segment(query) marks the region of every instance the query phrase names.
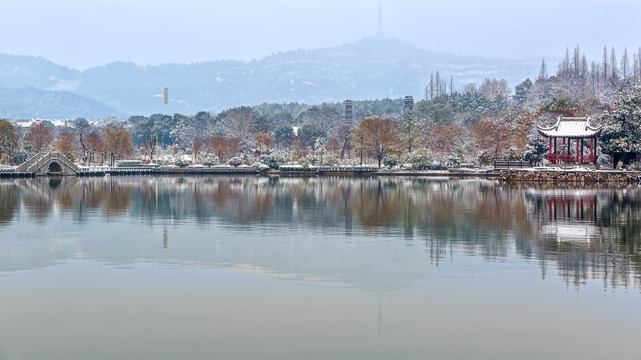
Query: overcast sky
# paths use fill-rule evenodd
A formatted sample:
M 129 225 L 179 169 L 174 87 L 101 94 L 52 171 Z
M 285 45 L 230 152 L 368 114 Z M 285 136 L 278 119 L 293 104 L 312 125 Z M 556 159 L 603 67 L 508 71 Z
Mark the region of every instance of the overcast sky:
M 378 0 L 55 0 L 2 0 L 0 7 L 0 53 L 41 56 L 62 65 L 82 69 L 118 60 L 132 61 L 140 65 L 174 62 L 188 63 L 222 59 L 251 60 L 282 51 L 336 46 L 374 35 L 378 27 Z M 446 53 L 513 58 L 562 56 L 568 46 L 571 50 L 578 44 L 589 60 L 600 61 L 603 46 L 614 47 L 619 60 L 626 46 L 630 55 L 641 46 L 641 0 L 495 0 L 491 1 L 457 0 L 382 0 L 382 23 L 385 36 L 407 41 L 418 47 Z

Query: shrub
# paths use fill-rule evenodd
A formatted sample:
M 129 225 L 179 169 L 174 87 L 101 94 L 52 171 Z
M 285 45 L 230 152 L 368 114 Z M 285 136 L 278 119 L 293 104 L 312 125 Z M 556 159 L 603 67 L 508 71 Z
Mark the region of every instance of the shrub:
M 612 163 L 612 157 L 609 156 L 609 155 L 601 153 L 598 157 L 597 160 L 597 164 L 599 167 L 603 167 L 606 168 L 611 166 L 615 164 Z
M 260 155 L 259 162 L 268 166 L 273 169 L 277 169 L 288 161 L 288 157 L 286 153 L 282 152 L 275 152 L 269 155 Z
M 335 166 L 340 165 L 340 160 L 336 155 L 332 154 L 328 154 L 323 156 L 322 166 Z
M 298 160 L 298 163 L 305 168 L 309 168 L 311 166 L 316 166 L 320 164 L 320 160 L 318 156 L 314 155 L 308 155 Z
M 257 162 L 252 165 L 254 167 L 259 171 L 262 172 L 268 171 L 270 168 L 271 167 L 265 164 L 260 162 Z
M 175 165 L 181 167 L 185 167 L 189 165 L 189 161 L 185 159 L 181 158 L 180 158 L 175 161 Z
M 459 168 L 462 162 L 462 160 L 459 156 L 455 155 L 452 155 L 447 158 L 446 163 L 448 167 L 457 168 Z
M 433 159 L 430 150 L 424 148 L 422 149 L 418 149 L 411 152 L 405 156 L 404 162 L 411 164 L 412 169 L 419 170 L 423 170 L 427 169 L 432 165 Z
M 400 159 L 397 156 L 391 155 L 383 158 L 383 164 L 388 167 L 391 168 L 397 165 L 398 165 Z
M 240 157 L 242 164 L 248 165 L 253 163 L 254 156 L 247 153 L 242 153 Z
M 236 167 L 237 167 L 243 164 L 243 161 L 238 157 L 234 157 L 229 161 L 229 165 Z
M 216 165 L 219 163 L 219 159 L 215 156 L 209 155 L 203 162 L 203 164 L 209 167 Z

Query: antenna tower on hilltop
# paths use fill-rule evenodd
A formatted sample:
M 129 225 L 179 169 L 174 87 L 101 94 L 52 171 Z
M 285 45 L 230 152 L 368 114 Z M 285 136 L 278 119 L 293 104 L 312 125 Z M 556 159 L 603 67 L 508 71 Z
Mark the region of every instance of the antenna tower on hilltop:
M 382 26 L 382 11 L 381 0 L 379 0 L 379 13 L 378 26 L 378 30 L 376 34 L 377 37 L 381 38 L 384 36 Z

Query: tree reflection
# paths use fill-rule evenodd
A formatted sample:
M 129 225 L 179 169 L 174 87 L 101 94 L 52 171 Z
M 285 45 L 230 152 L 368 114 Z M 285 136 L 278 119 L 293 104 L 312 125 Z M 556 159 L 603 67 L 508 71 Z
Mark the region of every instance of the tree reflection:
M 103 193 L 105 197 L 104 199 L 105 203 L 104 208 L 104 216 L 108 219 L 119 215 L 123 215 L 131 205 L 133 188 L 138 184 L 119 181 L 110 177 L 109 181 L 102 183 L 101 184 L 104 189 Z
M 19 197 L 17 187 L 12 183 L 0 183 L 0 226 L 9 223 L 13 218 L 17 207 L 19 203 Z
M 389 236 L 389 240 L 402 239 L 404 246 L 423 246 L 428 261 L 435 265 L 456 253 L 480 256 L 493 261 L 515 256 L 537 259 L 541 267 L 541 276 L 546 277 L 550 267 L 554 267 L 569 286 L 579 287 L 590 279 L 602 281 L 605 288 L 624 286 L 641 287 L 641 190 L 637 187 L 571 186 L 500 186 L 491 181 L 415 178 L 277 177 L 234 176 L 152 177 L 64 178 L 53 183 L 47 178 L 0 181 L 0 227 L 9 224 L 22 206 L 30 218 L 42 222 L 56 209 L 73 215 L 75 221 L 84 222 L 96 217 L 114 222 L 117 218 L 131 218 L 163 226 L 163 246 L 167 247 L 167 223 L 195 222 L 202 224 L 217 222 L 236 229 L 259 227 L 272 231 L 297 228 L 331 234 Z M 396 264 L 388 271 L 400 271 Z

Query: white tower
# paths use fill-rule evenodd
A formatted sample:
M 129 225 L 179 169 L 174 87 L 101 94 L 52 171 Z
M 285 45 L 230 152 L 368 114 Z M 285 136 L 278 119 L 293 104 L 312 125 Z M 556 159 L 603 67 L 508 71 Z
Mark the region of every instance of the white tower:
M 167 115 L 168 105 L 169 100 L 168 93 L 168 89 L 166 86 L 164 89 L 163 98 L 165 106 L 165 115 Z

